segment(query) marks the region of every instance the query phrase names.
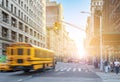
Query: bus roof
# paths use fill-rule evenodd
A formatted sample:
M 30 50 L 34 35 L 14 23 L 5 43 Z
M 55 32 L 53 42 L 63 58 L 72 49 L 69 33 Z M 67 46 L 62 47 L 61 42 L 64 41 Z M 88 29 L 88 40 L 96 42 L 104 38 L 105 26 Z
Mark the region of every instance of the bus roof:
M 42 49 L 48 51 L 54 52 L 55 51 L 45 48 L 39 47 L 29 43 L 21 42 L 16 42 L 11 44 L 10 43 L 9 47 L 19 47 L 17 46 L 22 47 L 33 47 Z
M 11 47 L 15 47 L 20 46 L 23 47 L 21 46 L 28 47 L 32 47 L 32 45 L 28 43 L 22 42 L 15 42 L 17 43 L 13 43 L 8 46 Z

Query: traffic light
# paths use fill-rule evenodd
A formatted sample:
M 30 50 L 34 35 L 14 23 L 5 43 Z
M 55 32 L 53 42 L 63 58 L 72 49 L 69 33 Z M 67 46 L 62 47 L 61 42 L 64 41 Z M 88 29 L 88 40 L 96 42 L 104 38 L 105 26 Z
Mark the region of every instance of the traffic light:
M 58 22 L 55 22 L 54 26 L 57 27 L 58 27 Z
M 54 25 L 54 30 L 59 30 L 61 28 L 61 24 L 59 22 L 55 22 Z
M 55 22 L 54 26 L 54 30 L 57 30 L 58 28 L 58 22 Z

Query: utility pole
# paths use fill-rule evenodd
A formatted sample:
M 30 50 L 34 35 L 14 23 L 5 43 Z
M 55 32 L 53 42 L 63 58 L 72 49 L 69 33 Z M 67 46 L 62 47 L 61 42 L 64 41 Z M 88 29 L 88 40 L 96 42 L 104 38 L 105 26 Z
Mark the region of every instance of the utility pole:
M 100 14 L 100 71 L 103 71 L 103 63 L 102 50 L 102 16 Z

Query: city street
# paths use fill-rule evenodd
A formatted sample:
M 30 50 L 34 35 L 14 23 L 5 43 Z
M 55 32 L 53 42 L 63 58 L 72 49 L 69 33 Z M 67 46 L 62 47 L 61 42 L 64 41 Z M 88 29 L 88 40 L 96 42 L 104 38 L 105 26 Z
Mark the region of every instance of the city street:
M 40 72 L 37 72 L 33 71 L 29 73 L 25 73 L 21 71 L 17 72 L 1 72 L 0 75 L 0 82 L 102 82 L 99 76 L 98 76 L 93 72 L 89 70 L 86 66 L 87 65 L 75 63 L 59 63 L 61 62 L 57 63 L 56 68 L 55 70 L 49 70 L 47 69 L 46 71 L 42 72 L 38 71 Z
M 0 82 L 120 82 L 120 0 L 0 0 Z

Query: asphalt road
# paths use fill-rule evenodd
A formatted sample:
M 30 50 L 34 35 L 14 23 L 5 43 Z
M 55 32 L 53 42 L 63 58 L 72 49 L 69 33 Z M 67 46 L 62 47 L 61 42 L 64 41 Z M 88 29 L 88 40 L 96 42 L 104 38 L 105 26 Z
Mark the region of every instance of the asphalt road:
M 59 63 L 61 62 L 57 63 L 55 70 L 46 69 L 45 71 L 32 71 L 29 73 L 25 73 L 21 71 L 15 72 L 1 72 L 0 75 L 0 82 L 102 82 L 102 81 L 99 76 L 98 76 L 93 72 L 88 69 L 90 68 L 87 68 L 85 64 L 71 63 Z

